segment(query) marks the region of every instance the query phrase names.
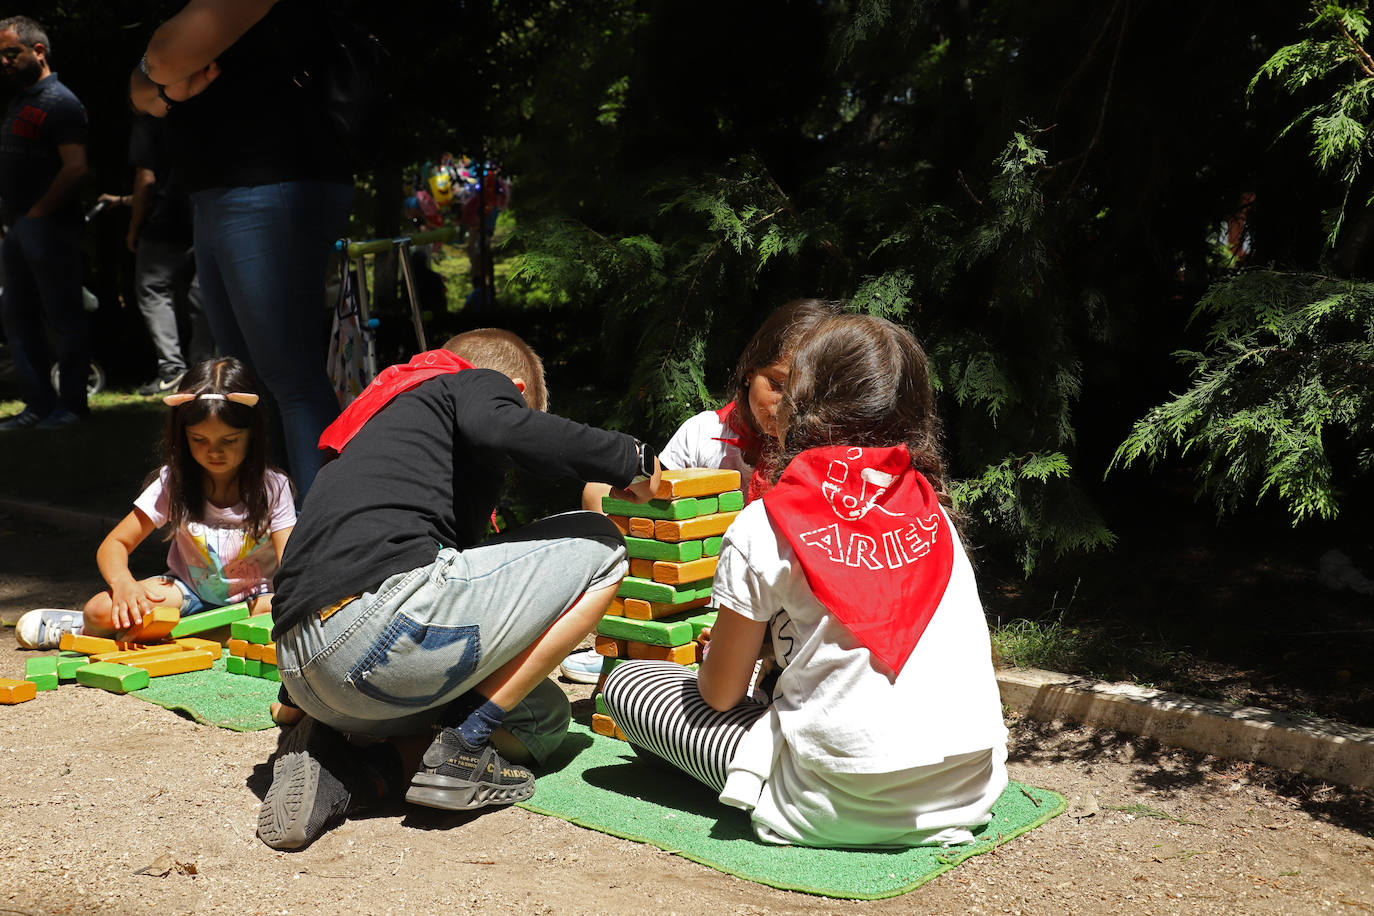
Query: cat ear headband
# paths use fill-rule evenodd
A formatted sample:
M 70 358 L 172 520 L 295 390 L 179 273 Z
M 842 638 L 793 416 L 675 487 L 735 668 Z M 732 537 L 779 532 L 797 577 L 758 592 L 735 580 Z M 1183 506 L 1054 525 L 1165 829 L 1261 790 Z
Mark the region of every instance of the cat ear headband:
M 257 405 L 260 399 L 259 395 L 253 393 L 233 392 L 227 394 L 211 393 L 197 393 L 183 392 L 165 396 L 162 401 L 170 407 L 177 407 L 198 399 L 213 400 L 226 400 L 251 407 Z

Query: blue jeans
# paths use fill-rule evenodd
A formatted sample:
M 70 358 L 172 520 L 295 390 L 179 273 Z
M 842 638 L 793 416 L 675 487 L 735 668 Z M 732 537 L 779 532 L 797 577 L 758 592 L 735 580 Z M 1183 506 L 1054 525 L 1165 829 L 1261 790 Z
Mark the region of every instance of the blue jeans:
M 289 470 L 303 500 L 320 466 L 319 435 L 340 411 L 325 365 L 325 286 L 327 265 L 334 241 L 343 233 L 352 198 L 352 186 L 340 182 L 298 181 L 259 186 L 209 189 L 192 194 L 195 213 L 195 255 L 201 289 L 214 338 L 221 354 L 240 358 L 254 370 L 280 415 Z
M 59 406 L 79 415 L 87 412 L 86 388 L 90 361 L 90 327 L 82 303 L 81 281 L 80 228 L 62 225 L 52 218 L 16 218 L 0 247 L 4 270 L 4 290 L 0 305 L 0 314 L 16 372 L 20 395 L 28 408 L 45 417 Z M 60 392 L 53 391 L 49 369 L 53 347 L 49 345 L 47 332 L 51 331 L 60 373 Z
M 346 733 L 379 737 L 422 732 L 437 720 L 446 707 L 535 641 L 585 593 L 620 581 L 626 570 L 625 545 L 618 531 L 605 517 L 589 512 L 572 512 L 544 519 L 467 549 L 441 548 L 432 564 L 395 575 L 323 620 L 315 609 L 276 640 L 280 676 L 294 703 L 315 719 Z M 566 696 L 551 682 L 510 711 L 504 724 L 540 762 L 546 759 L 561 743 L 570 715 Z

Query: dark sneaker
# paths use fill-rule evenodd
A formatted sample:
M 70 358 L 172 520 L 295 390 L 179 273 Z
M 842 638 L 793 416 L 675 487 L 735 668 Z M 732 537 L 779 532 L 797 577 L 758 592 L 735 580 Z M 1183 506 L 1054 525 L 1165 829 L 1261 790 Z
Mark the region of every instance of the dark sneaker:
M 466 810 L 491 805 L 507 805 L 528 799 L 534 794 L 535 782 L 533 774 L 528 768 L 505 761 L 490 743 L 475 748 L 467 743 L 456 728 L 441 728 L 424 755 L 419 770 L 413 777 L 405 797 L 408 802 L 448 810 Z
M 33 428 L 40 430 L 50 430 L 67 428 L 81 423 L 82 419 L 79 415 L 63 408 L 57 408 Z
M 161 396 L 175 392 L 185 374 L 185 369 L 168 374 L 161 374 L 138 388 L 138 394 L 144 396 Z
M 283 735 L 273 766 L 273 778 L 259 811 L 258 835 L 269 847 L 294 850 L 308 845 L 344 820 L 351 813 L 374 804 L 391 794 L 391 783 L 399 781 L 400 765 L 395 749 L 385 743 L 366 748 L 350 745 L 341 733 L 306 716 Z
M 0 431 L 8 431 L 35 427 L 42 422 L 43 418 L 37 411 L 26 408 L 20 413 L 7 418 L 0 422 Z

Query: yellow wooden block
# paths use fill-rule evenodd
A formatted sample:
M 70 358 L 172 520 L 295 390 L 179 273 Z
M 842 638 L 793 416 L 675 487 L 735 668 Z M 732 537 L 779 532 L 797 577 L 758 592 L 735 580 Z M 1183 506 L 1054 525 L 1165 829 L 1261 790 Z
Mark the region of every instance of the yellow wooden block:
M 122 663 L 148 671 L 149 677 L 154 677 L 210 669 L 218 656 L 209 650 L 197 649 L 126 661 Z
M 154 643 L 168 639 L 172 630 L 180 620 L 180 613 L 177 608 L 156 606 L 143 616 L 141 622 L 116 634 L 116 641 L 144 644 Z
M 174 643 L 152 646 L 143 646 L 133 649 L 123 649 L 112 652 L 97 653 L 90 656 L 92 662 L 112 662 L 122 664 L 132 664 L 131 659 L 142 659 L 186 651 L 184 648 Z
M 624 616 L 625 610 L 624 598 L 614 597 L 611 602 L 606 611 L 606 616 Z
M 597 635 L 595 639 L 595 651 L 604 656 L 619 658 L 626 657 L 626 640 Z
M 628 517 L 619 515 L 607 515 L 608 519 L 615 525 L 622 535 L 629 534 L 629 521 Z
M 227 647 L 230 654 L 237 657 L 245 657 L 250 644 L 246 640 L 240 639 L 232 638 L 227 642 Z
M 661 541 L 676 542 L 701 539 L 723 534 L 738 514 L 738 511 L 711 514 L 683 520 L 657 520 L 654 526 L 654 538 Z
M 684 604 L 667 604 L 630 598 L 623 599 L 623 616 L 630 619 L 647 620 L 653 620 L 709 605 L 709 598 L 704 597 Z
M 224 647 L 220 642 L 199 637 L 183 637 L 173 640 L 177 644 L 189 649 L 204 649 L 214 652 L 218 658 L 222 654 Z
M 85 635 L 79 635 L 68 632 L 62 635 L 59 646 L 61 650 L 66 650 L 88 655 L 100 653 L 119 651 L 120 647 L 116 641 L 108 638 Z
M 631 558 L 629 561 L 629 575 L 633 577 L 648 579 L 652 578 L 654 566 L 654 560 L 645 558 Z
M 629 536 L 652 539 L 654 538 L 655 524 L 654 520 L 642 518 L 629 518 Z
M 34 699 L 37 692 L 37 684 L 32 681 L 7 678 L 0 678 L 0 704 L 11 705 Z
M 719 558 L 714 556 L 686 562 L 655 561 L 652 565 L 652 572 L 649 578 L 664 584 L 681 584 L 708 579 L 713 577 Z
M 709 496 L 740 489 L 741 476 L 737 470 L 692 468 L 692 469 L 664 470 L 661 475 L 660 484 L 655 494 L 656 499 L 670 499 L 682 497 Z
M 261 661 L 266 664 L 277 665 L 277 656 L 276 654 L 275 641 L 262 646 Z
M 249 643 L 246 647 L 244 655 L 245 659 L 258 661 L 262 661 L 262 654 L 263 646 L 260 644 Z
M 694 641 L 677 647 L 658 646 L 631 641 L 627 645 L 629 658 L 647 660 L 668 661 L 683 665 L 689 665 L 695 663 L 697 659 L 696 651 L 697 645 Z
M 627 740 L 624 734 L 609 716 L 599 713 L 594 713 L 592 717 L 592 728 L 595 733 L 610 737 L 616 738 L 623 741 Z

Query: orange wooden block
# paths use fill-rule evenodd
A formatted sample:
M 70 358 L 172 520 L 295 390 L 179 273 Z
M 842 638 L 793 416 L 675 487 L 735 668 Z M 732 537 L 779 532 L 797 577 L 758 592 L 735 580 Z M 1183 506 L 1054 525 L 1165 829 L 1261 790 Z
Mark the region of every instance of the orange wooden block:
M 684 604 L 668 604 L 629 598 L 624 599 L 623 616 L 629 619 L 648 620 L 654 620 L 709 605 L 709 598 L 704 597 Z
M 246 648 L 244 655 L 245 659 L 252 660 L 261 661 L 263 646 L 260 644 L 249 643 Z
M 198 637 L 183 637 L 174 639 L 175 643 L 188 649 L 203 649 L 211 651 L 218 657 L 223 653 L 224 646 L 219 642 Z
M 246 640 L 231 638 L 227 644 L 228 651 L 231 655 L 239 657 L 246 657 L 249 644 Z
M 640 558 L 631 558 L 629 561 L 629 575 L 633 577 L 648 579 L 652 578 L 654 566 L 654 562 L 652 559 Z
M 115 640 L 102 637 L 75 634 L 68 632 L 62 635 L 59 646 L 61 650 L 66 650 L 88 655 L 117 651 L 121 648 Z
M 740 489 L 741 476 L 737 470 L 692 468 L 693 469 L 664 470 L 661 475 L 660 484 L 655 494 L 656 499 L 670 499 L 682 497 L 709 496 Z
M 122 649 L 118 651 L 94 654 L 90 656 L 92 662 L 112 662 L 122 664 L 133 664 L 128 659 L 147 658 L 186 651 L 184 648 L 174 643 L 152 646 L 142 646 L 132 649 Z
M 659 520 L 654 523 L 654 538 L 661 541 L 676 542 L 701 539 L 723 534 L 737 515 L 738 511 L 711 514 L 683 520 Z
M 37 692 L 37 684 L 32 681 L 7 678 L 0 678 L 0 704 L 11 705 L 34 699 Z
M 614 597 L 611 602 L 606 611 L 606 616 L 624 616 L 625 610 L 624 598 Z
M 610 737 L 616 738 L 623 741 L 627 740 L 624 734 L 609 716 L 599 713 L 594 713 L 592 717 L 592 728 L 595 733 Z
M 277 656 L 276 654 L 275 641 L 262 646 L 261 661 L 266 664 L 277 665 Z
M 608 519 L 615 525 L 622 535 L 629 534 L 629 520 L 626 516 L 614 515 L 607 515 Z
M 619 658 L 626 657 L 626 640 L 597 635 L 595 639 L 595 651 L 604 656 Z
M 668 661 L 683 665 L 688 665 L 696 662 L 696 642 L 691 642 L 684 645 L 668 647 L 652 645 L 633 641 L 629 641 L 628 646 L 629 658 L 647 660 Z
M 631 536 L 651 539 L 654 538 L 655 524 L 654 520 L 641 518 L 629 518 L 629 535 Z
M 713 577 L 719 558 L 714 556 L 686 562 L 654 561 L 650 578 L 655 581 L 666 584 L 678 584 L 701 581 Z
M 172 630 L 180 620 L 180 613 L 177 608 L 157 606 L 144 615 L 141 622 L 116 634 L 117 641 L 144 644 L 153 643 L 168 639 Z
M 208 669 L 212 667 L 217 656 L 210 650 L 184 650 L 180 652 L 126 661 L 122 663 L 148 671 L 149 677 L 154 677 Z

